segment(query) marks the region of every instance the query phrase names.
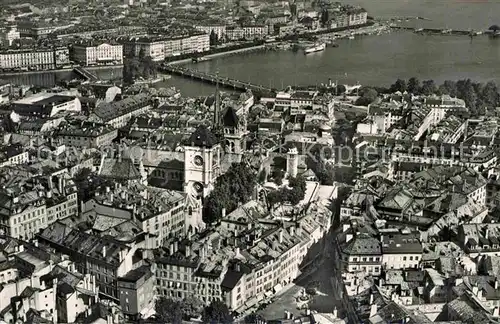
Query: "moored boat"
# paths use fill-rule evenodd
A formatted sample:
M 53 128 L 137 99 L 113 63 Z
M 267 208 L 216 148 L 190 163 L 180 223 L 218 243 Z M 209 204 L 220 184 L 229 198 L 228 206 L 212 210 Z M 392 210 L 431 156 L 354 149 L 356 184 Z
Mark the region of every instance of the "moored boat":
M 321 51 L 325 50 L 326 46 L 326 44 L 324 43 L 317 43 L 312 46 L 308 47 L 304 49 L 304 53 L 307 54 Z

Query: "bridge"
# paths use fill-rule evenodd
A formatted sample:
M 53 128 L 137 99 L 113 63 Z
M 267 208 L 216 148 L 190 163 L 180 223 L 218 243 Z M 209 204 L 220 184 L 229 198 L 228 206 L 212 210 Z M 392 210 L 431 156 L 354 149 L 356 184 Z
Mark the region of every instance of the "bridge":
M 73 70 L 75 73 L 82 77 L 87 81 L 97 81 L 100 79 L 95 74 L 87 70 L 82 67 L 75 67 Z
M 221 86 L 225 87 L 243 91 L 250 90 L 253 92 L 262 92 L 266 93 L 271 92 L 277 92 L 277 89 L 267 87 L 260 85 L 242 81 L 230 78 L 218 76 L 217 74 L 213 74 L 205 73 L 200 71 L 194 70 L 179 66 L 168 65 L 164 64 L 159 67 L 158 70 L 165 73 L 176 75 L 207 83 L 215 84 L 217 83 Z

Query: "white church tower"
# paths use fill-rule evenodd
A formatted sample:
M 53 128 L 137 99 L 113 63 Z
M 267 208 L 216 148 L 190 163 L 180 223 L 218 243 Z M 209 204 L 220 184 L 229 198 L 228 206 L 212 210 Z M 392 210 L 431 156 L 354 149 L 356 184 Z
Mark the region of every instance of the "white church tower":
M 201 125 L 191 136 L 186 146 L 184 146 L 184 192 L 189 194 L 197 198 L 203 198 L 207 196 L 213 188 L 213 185 L 220 174 L 221 146 L 217 138 L 205 125 Z

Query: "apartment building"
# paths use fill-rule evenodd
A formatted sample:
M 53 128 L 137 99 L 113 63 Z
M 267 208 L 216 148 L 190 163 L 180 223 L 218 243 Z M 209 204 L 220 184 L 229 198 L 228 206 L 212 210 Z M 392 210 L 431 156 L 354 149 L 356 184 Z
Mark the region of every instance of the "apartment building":
M 0 224 L 5 233 L 15 238 L 26 239 L 33 238 L 38 231 L 59 219 L 62 219 L 77 214 L 78 209 L 76 188 L 68 174 L 63 172 L 41 175 L 32 174 L 28 168 L 21 166 L 13 166 L 2 169 L 0 173 L 5 187 L 0 190 L 1 201 Z M 23 188 L 20 192 L 19 185 Z
M 366 275 L 379 276 L 381 275 L 382 267 L 382 255 L 381 244 L 379 240 L 368 233 L 354 231 L 346 234 L 345 244 L 341 248 L 342 261 L 341 259 L 342 268 L 347 272 L 359 272 Z
M 217 35 L 218 39 L 224 39 L 226 36 L 226 25 L 222 24 L 222 25 L 213 24 L 215 25 L 208 24 L 210 25 L 199 25 L 195 26 L 195 29 L 209 35 L 213 32 Z
M 125 126 L 133 116 L 139 115 L 147 111 L 152 108 L 153 101 L 151 96 L 145 93 L 141 93 L 136 95 L 128 97 L 122 100 L 114 102 L 101 104 L 93 111 L 89 118 L 90 122 L 104 123 L 112 126 L 118 128 Z
M 126 56 L 134 56 L 138 57 L 142 53 L 146 56 L 151 57 L 153 61 L 163 61 L 165 58 L 165 39 L 158 37 L 135 37 L 123 41 L 123 54 Z
M 8 259 L 0 263 L 3 271 L 0 280 L 3 288 L 0 297 L 0 305 L 3 309 L 2 318 L 13 323 L 19 320 L 26 323 L 33 309 L 38 310 L 38 316 L 43 320 L 67 323 L 75 321 L 77 315 L 86 312 L 97 300 L 97 288 L 95 284 L 95 277 L 87 275 L 85 276 L 77 272 L 73 263 L 64 257 L 61 258 L 49 253 L 44 249 L 38 246 L 38 242 L 31 244 L 11 238 L 4 237 L 1 244 L 4 249 L 3 253 Z
M 397 269 L 417 269 L 419 266 L 422 258 L 423 248 L 420 238 L 420 233 L 413 232 L 404 229 L 400 231 L 391 231 L 381 232 L 381 248 L 383 256 L 382 259 L 383 268 L 388 270 Z
M 28 70 L 40 70 L 53 69 L 67 66 L 70 64 L 68 48 L 49 48 L 45 49 L 13 49 L 5 50 L 0 52 L 0 69 L 7 70 L 13 70 L 17 69 Z
M 362 8 L 357 8 L 355 9 L 350 10 L 347 12 L 348 16 L 348 24 L 349 26 L 353 26 L 362 25 L 367 23 L 367 15 L 368 15 L 366 10 Z
M 139 314 L 146 309 L 154 307 L 154 302 L 156 294 L 155 287 L 155 276 L 151 269 L 151 265 L 143 265 L 130 271 L 125 276 L 117 278 L 120 303 L 123 313 L 131 319 L 137 319 Z
M 70 259 L 75 263 L 77 271 L 85 275 L 95 276 L 95 280 L 98 287 L 99 296 L 119 303 L 120 297 L 117 278 L 124 276 L 136 267 L 134 260 L 139 261 L 134 256 L 139 248 L 147 248 L 147 237 L 139 233 L 135 236 L 125 236 L 118 239 L 110 235 L 100 236 L 88 233 L 68 226 L 61 221 L 57 221 L 43 229 L 36 237 L 39 242 L 53 249 L 58 253 L 68 255 Z
M 106 124 L 102 124 L 83 121 L 81 122 L 73 121 L 71 122 L 62 124 L 55 130 L 53 135 L 55 139 L 59 140 L 59 142 L 68 146 L 73 146 L 86 149 L 89 148 L 101 148 L 111 145 L 112 141 L 118 136 L 118 130 Z
M 0 31 L 0 41 L 6 44 L 6 45 L 11 46 L 15 40 L 21 39 L 20 38 L 20 32 L 18 31 L 16 26 L 14 26 L 7 29 L 3 30 Z
M 29 152 L 20 144 L 11 144 L 9 145 L 4 145 L 0 146 L 0 167 L 20 164 L 24 164 L 29 162 Z
M 141 52 L 146 56 L 150 56 L 155 61 L 162 61 L 166 58 L 183 54 L 200 53 L 210 50 L 210 35 L 203 33 L 198 34 L 195 34 L 171 37 L 162 37 L 158 36 L 140 37 L 124 40 L 123 41 L 123 47 L 124 55 L 139 56 Z
M 118 186 L 112 189 L 108 187 L 98 191 L 96 196 L 82 205 L 82 213 L 86 213 L 91 212 L 106 215 L 116 215 L 121 219 L 135 220 L 139 226 L 144 232 L 152 234 L 155 240 L 155 247 L 160 247 L 167 238 L 173 236 L 183 236 L 186 232 L 185 226 L 186 200 L 186 195 L 176 191 L 147 186 L 135 182 L 125 186 Z M 108 177 L 107 171 L 113 172 L 122 170 L 124 169 L 119 167 L 120 162 L 113 159 L 104 159 L 99 170 L 99 174 L 107 173 L 104 175 Z
M 123 64 L 123 45 L 118 44 L 102 43 L 84 41 L 73 44 L 72 53 L 71 54 L 71 60 L 84 66 L 101 65 L 108 65 L 106 64 L 116 65 Z

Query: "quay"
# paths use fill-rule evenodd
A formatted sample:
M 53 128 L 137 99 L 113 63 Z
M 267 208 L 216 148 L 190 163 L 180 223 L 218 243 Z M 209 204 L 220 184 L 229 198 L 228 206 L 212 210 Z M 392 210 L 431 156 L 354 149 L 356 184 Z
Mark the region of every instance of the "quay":
M 193 79 L 202 82 L 213 84 L 218 84 L 224 87 L 242 91 L 250 90 L 253 92 L 264 93 L 277 92 L 277 89 L 267 87 L 260 85 L 242 81 L 230 78 L 221 77 L 216 74 L 210 74 L 195 70 L 184 67 L 165 64 L 163 64 L 157 69 L 161 72 Z

